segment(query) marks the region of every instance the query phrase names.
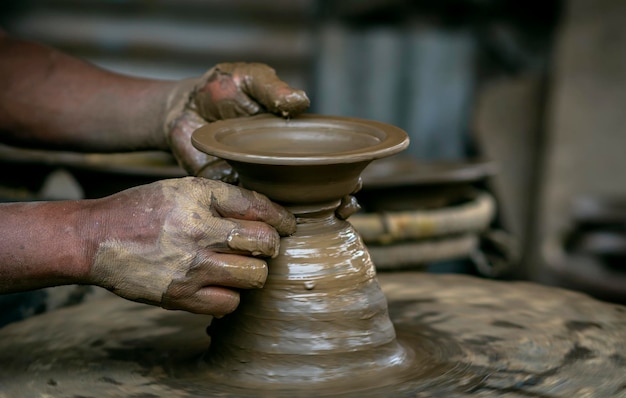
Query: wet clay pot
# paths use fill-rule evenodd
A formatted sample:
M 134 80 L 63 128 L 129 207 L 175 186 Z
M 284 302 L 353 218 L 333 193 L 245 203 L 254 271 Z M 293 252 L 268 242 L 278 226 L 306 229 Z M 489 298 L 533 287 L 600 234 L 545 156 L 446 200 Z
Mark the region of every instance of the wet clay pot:
M 401 373 L 410 363 L 411 352 L 398 343 L 394 328 L 389 318 L 386 299 L 380 288 L 372 261 L 360 237 L 349 223 L 334 216 L 341 199 L 356 190 L 362 170 L 373 160 L 395 154 L 407 147 L 409 142 L 406 133 L 396 127 L 376 122 L 347 118 L 306 115 L 287 120 L 269 115 L 213 123 L 196 131 L 192 138 L 194 146 L 203 152 L 225 159 L 238 174 L 242 187 L 260 192 L 291 210 L 297 217 L 297 232 L 282 239 L 279 256 L 268 261 L 269 274 L 264 288 L 242 293 L 241 303 L 235 313 L 214 321 L 209 330 L 212 342 L 204 358 L 208 375 L 217 381 L 253 388 L 310 383 L 312 388 L 334 382 L 365 383 L 372 378 Z

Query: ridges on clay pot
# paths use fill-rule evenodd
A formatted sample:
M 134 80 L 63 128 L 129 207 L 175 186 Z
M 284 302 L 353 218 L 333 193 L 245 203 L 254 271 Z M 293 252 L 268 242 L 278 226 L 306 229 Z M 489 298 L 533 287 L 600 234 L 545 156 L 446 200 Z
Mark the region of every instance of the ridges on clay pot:
M 269 273 L 264 289 L 243 292 L 240 307 L 232 314 L 213 322 L 210 329 L 211 346 L 204 357 L 208 377 L 232 385 L 263 389 L 306 384 L 311 388 L 323 388 L 335 383 L 362 384 L 385 375 L 390 381 L 410 365 L 412 352 L 399 343 L 388 314 L 386 299 L 378 284 L 374 265 L 359 235 L 349 223 L 338 219 L 334 213 L 342 197 L 353 192 L 365 167 L 373 160 L 395 154 L 408 147 L 408 136 L 400 128 L 377 122 L 350 118 L 304 115 L 287 120 L 269 114 L 247 118 L 216 122 L 199 129 L 191 136 L 194 146 L 205 153 L 225 159 L 238 174 L 242 186 L 259 192 L 284 205 L 296 214 L 298 225 L 296 233 L 282 239 L 280 253 L 276 258 L 268 260 Z

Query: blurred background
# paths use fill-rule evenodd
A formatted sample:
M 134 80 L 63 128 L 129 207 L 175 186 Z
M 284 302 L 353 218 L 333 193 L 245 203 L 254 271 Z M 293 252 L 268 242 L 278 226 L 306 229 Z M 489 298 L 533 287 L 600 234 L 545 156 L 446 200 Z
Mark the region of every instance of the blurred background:
M 250 0 L 4 0 L 0 6 L 0 24 L 12 34 L 47 44 L 111 70 L 144 77 L 175 79 L 198 76 L 216 63 L 242 61 L 264 62 L 274 67 L 283 80 L 308 92 L 314 113 L 360 117 L 395 124 L 409 133 L 412 145 L 400 157 L 371 165 L 364 175 L 364 188 L 357 195 L 364 209 L 350 219 L 365 239 L 380 272 L 411 269 L 421 272 L 456 272 L 497 279 L 526 280 L 583 291 L 603 300 L 626 303 L 626 111 L 626 2 L 611 0 L 514 1 L 510 0 L 276 0 L 268 3 Z M 1 201 L 97 198 L 143 182 L 184 175 L 167 154 L 156 153 L 99 155 L 20 150 L 4 146 L 0 148 L 0 197 Z M 78 302 L 95 293 L 88 287 L 74 287 L 39 293 L 38 307 L 25 306 L 22 312 L 39 312 Z M 25 297 L 17 295 L 13 308 Z

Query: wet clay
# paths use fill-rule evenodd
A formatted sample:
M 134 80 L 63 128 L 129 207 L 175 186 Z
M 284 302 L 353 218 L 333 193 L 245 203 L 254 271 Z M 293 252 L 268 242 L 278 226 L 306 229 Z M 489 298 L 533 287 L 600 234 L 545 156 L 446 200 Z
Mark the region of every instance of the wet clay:
M 214 322 L 209 330 L 213 343 L 203 358 L 207 377 L 216 382 L 253 389 L 282 388 L 305 383 L 316 389 L 355 383 L 367 384 L 372 378 L 398 376 L 410 367 L 414 352 L 399 344 L 387 311 L 387 303 L 376 278 L 375 268 L 361 238 L 350 224 L 337 218 L 335 211 L 342 201 L 359 187 L 361 171 L 373 160 L 397 153 L 408 145 L 408 136 L 397 127 L 357 119 L 304 115 L 288 120 L 266 115 L 241 120 L 218 122 L 196 131 L 192 138 L 196 147 L 210 154 L 225 159 L 239 175 L 242 186 L 265 194 L 271 199 L 284 205 L 297 216 L 296 233 L 281 240 L 279 255 L 268 261 L 268 277 L 264 289 L 242 292 L 241 303 L 236 313 Z
M 233 386 L 223 379 L 213 380 L 204 361 L 211 338 L 204 332 L 212 317 L 162 309 L 127 301 L 115 296 L 44 314 L 0 329 L 0 365 L 2 372 L 1 397 L 45 396 L 66 397 L 232 397 L 368 397 L 524 398 L 587 397 L 620 398 L 626 396 L 626 307 L 598 301 L 580 293 L 522 282 L 499 282 L 461 275 L 442 275 L 410 272 L 406 273 L 380 273 L 377 277 L 388 304 L 390 318 L 396 331 L 398 343 L 414 354 L 409 371 L 370 377 L 366 382 L 329 383 L 327 389 L 315 389 L 306 383 L 273 388 L 269 382 L 262 390 Z M 293 361 L 294 366 L 303 366 L 303 361 Z
M 320 213 L 299 214 L 297 233 L 281 240 L 280 255 L 268 262 L 269 275 L 264 288 L 243 293 L 240 306 L 235 313 L 213 322 L 209 331 L 213 342 L 204 359 L 207 372 L 216 382 L 262 389 L 269 384 L 285 386 L 304 383 L 316 384 L 337 381 L 366 383 L 374 377 L 401 373 L 408 366 L 412 354 L 397 342 L 394 329 L 389 319 L 386 300 L 379 286 L 372 261 L 360 238 L 350 224 L 335 217 L 332 209 Z

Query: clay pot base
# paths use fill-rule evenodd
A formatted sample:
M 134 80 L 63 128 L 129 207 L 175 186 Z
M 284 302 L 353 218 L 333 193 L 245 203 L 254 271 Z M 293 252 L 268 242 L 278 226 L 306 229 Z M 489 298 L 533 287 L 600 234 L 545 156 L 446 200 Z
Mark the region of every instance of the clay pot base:
M 364 382 L 358 375 L 346 375 L 349 382 L 294 386 L 288 390 L 259 380 L 257 387 L 247 389 L 230 386 L 223 380 L 213 380 L 201 359 L 210 343 L 204 331 L 211 318 L 182 312 L 169 311 L 112 297 L 41 315 L 0 329 L 1 396 L 108 397 L 302 396 L 419 397 L 509 397 L 551 397 L 562 396 L 617 397 L 626 395 L 626 307 L 601 302 L 579 293 L 522 282 L 511 283 L 490 281 L 462 275 L 442 275 L 418 273 L 392 273 L 377 276 L 389 303 L 390 314 L 400 343 L 415 354 L 410 370 L 392 375 L 371 371 Z

